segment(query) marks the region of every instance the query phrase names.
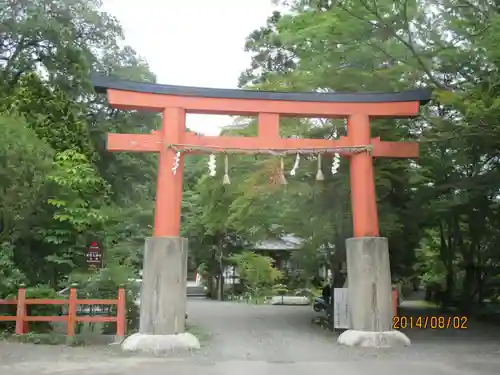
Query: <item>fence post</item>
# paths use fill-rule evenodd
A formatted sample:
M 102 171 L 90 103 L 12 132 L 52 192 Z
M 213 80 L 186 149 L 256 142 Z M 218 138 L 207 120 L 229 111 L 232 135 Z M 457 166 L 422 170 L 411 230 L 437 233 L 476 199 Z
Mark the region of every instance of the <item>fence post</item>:
M 120 342 L 124 340 L 125 336 L 126 326 L 127 322 L 126 315 L 126 302 L 125 289 L 121 285 L 118 290 L 117 306 L 116 325 L 116 334 L 115 341 Z
M 17 302 L 16 317 L 16 324 L 15 331 L 16 335 L 21 335 L 27 333 L 27 327 L 25 324 L 26 312 L 26 306 L 25 302 L 26 298 L 26 289 L 23 283 L 18 290 Z
M 75 335 L 76 320 L 77 314 L 77 290 L 76 288 L 77 284 L 72 284 L 69 293 L 68 305 L 67 330 L 67 340 L 70 345 Z

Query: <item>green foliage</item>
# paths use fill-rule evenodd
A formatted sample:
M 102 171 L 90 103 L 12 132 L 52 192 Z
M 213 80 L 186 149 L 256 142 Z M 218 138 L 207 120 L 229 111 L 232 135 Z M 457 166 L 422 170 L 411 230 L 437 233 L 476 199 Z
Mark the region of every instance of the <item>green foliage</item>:
M 203 327 L 192 325 L 188 323 L 186 323 L 186 332 L 193 334 L 200 341 L 202 345 L 209 340 L 211 336 L 209 332 L 206 331 Z
M 14 248 L 8 243 L 0 243 L 0 299 L 9 298 L 15 298 L 20 285 L 26 281 L 26 276 L 19 269 L 16 265 L 14 259 Z M 0 316 L 4 315 L 6 316 L 15 315 L 15 305 L 0 305 Z M 0 333 L 3 331 L 12 332 L 14 328 L 14 322 L 0 322 Z
M 418 137 L 421 143 L 421 157 L 418 164 L 403 160 L 376 160 L 376 181 L 381 234 L 389 238 L 393 276 L 396 281 L 420 276 L 428 284 L 441 283 L 449 295 L 442 297 L 450 301 L 457 296 L 464 309 L 498 293 L 496 277 L 499 271 L 498 244 L 498 186 L 500 182 L 498 171 L 498 55 L 496 44 L 499 34 L 499 18 L 495 4 L 450 2 L 429 3 L 412 1 L 399 4 L 386 1 L 334 2 L 296 0 L 279 2 L 287 10 L 282 15 L 276 12 L 269 18 L 266 26 L 250 34 L 245 47 L 252 55 L 252 66 L 241 77 L 240 84 L 249 88 L 314 91 L 367 91 L 402 90 L 421 84 L 435 89 L 434 101 L 424 109 L 422 118 L 417 120 L 373 120 L 373 134 L 388 140 L 399 140 Z M 324 183 L 326 193 L 316 197 L 319 207 L 312 206 L 304 191 L 294 199 L 291 210 L 285 200 L 281 208 L 287 221 L 298 223 L 299 229 L 292 231 L 309 239 L 313 249 L 308 257 L 312 260 L 319 246 L 328 242 L 336 246 L 330 261 L 339 263 L 344 257 L 343 240 L 350 235 L 349 218 L 345 217 L 348 188 L 346 176 L 342 168 L 336 177 L 338 184 Z M 310 128 L 306 120 L 298 127 L 283 121 L 282 126 L 306 137 Z M 314 124 L 327 133 L 336 127 L 338 136 L 344 127 L 327 120 Z M 304 215 L 305 209 L 298 202 L 307 202 L 312 216 Z M 307 225 L 307 219 L 313 223 L 312 228 Z
M 439 285 L 445 288 L 446 268 L 443 262 L 441 261 L 439 253 L 439 241 L 437 241 L 437 236 L 431 234 L 427 239 L 423 239 L 421 247 L 417 251 L 416 257 L 417 261 L 415 268 L 421 274 L 420 279 L 426 285 Z
M 68 224 L 75 232 L 83 233 L 94 225 L 101 224 L 105 219 L 100 210 L 102 205 L 106 203 L 108 195 L 109 188 L 105 181 L 101 178 L 93 166 L 90 164 L 85 156 L 72 150 L 68 150 L 56 155 L 55 162 L 56 170 L 47 176 L 48 182 L 54 184 L 55 198 L 48 199 L 48 204 L 54 208 L 53 219 L 57 222 L 64 224 Z M 51 237 L 46 235 L 45 240 L 49 242 L 61 243 L 66 239 L 57 236 Z
M 51 246 L 55 250 L 45 257 L 46 261 L 55 265 L 60 272 L 66 273 L 83 265 L 84 250 L 90 242 L 88 238 L 89 232 L 99 230 L 102 226 L 106 219 L 103 210 L 108 201 L 108 195 L 109 187 L 84 155 L 72 150 L 67 150 L 56 155 L 54 162 L 54 169 L 46 178 L 51 197 L 47 199 L 47 205 L 46 210 L 51 213 L 51 225 L 44 224 L 38 228 L 37 233 L 41 241 Z
M 14 259 L 14 248 L 8 243 L 2 243 L 0 246 L 0 299 L 5 297 L 14 293 L 18 290 L 19 286 L 26 281 L 26 277 L 16 266 Z
M 1 263 L 0 291 L 3 295 L 15 292 L 20 281 L 33 285 L 49 285 L 57 290 L 68 284 L 69 274 L 86 270 L 84 256 L 86 247 L 94 240 L 103 245 L 106 267 L 123 267 L 136 275 L 141 265 L 140 254 L 144 238 L 151 234 L 152 212 L 156 159 L 154 155 L 136 154 L 113 155 L 105 149 L 105 134 L 112 129 L 127 132 L 148 132 L 158 127 L 158 115 L 123 112 L 110 109 L 102 95 L 96 96 L 90 84 L 90 71 L 98 71 L 133 79 L 154 82 L 155 78 L 145 62 L 129 46 L 123 45 L 120 26 L 114 18 L 100 10 L 100 1 L 0 1 L 0 38 L 0 87 L 2 91 L 0 102 L 0 222 Z
M 71 280 L 77 283 L 79 295 L 83 298 L 102 299 L 116 299 L 119 287 L 125 288 L 126 292 L 127 326 L 128 333 L 138 329 L 139 309 L 135 302 L 137 300 L 140 286 L 136 281 L 135 270 L 130 267 L 114 264 L 108 264 L 108 266 L 94 273 L 75 273 L 71 275 Z M 101 333 L 108 334 L 116 334 L 116 323 L 106 323 Z M 116 306 L 110 306 L 108 313 L 112 315 L 116 315 Z
M 282 272 L 274 267 L 272 258 L 260 255 L 250 251 L 244 251 L 240 253 L 232 255 L 230 258 L 235 265 L 240 278 L 244 283 L 246 287 L 252 295 L 259 297 L 263 296 L 263 293 L 271 289 L 283 276 Z
M 272 290 L 273 294 L 282 296 L 287 294 L 288 290 L 287 286 L 282 284 L 277 284 L 272 286 Z
M 33 131 L 29 129 L 23 118 L 18 115 L 0 114 L 0 133 L 2 137 L 0 144 L 0 241 L 8 241 L 24 236 L 29 229 L 29 220 L 35 209 L 42 195 L 46 176 L 53 168 L 51 161 L 53 152 L 48 144 L 36 136 Z
M 26 299 L 62 299 L 54 289 L 47 285 L 36 285 L 36 286 L 26 288 Z M 27 315 L 32 316 L 59 316 L 62 312 L 62 305 L 27 305 Z M 53 328 L 51 322 L 29 322 L 29 331 L 32 333 L 50 333 Z M 16 314 L 16 305 L 4 305 L 0 311 L 0 315 L 15 316 Z M 3 322 L 0 326 L 0 330 L 11 333 L 14 332 L 15 326 L 15 322 Z M 18 295 L 18 290 L 21 286 L 21 284 L 17 284 L 15 290 L 11 287 L 11 294 L 1 296 L 2 298 L 11 299 L 16 299 Z
M 28 287 L 26 290 L 26 298 L 31 299 L 63 299 L 51 286 L 45 285 L 38 285 L 34 287 Z M 28 315 L 33 316 L 59 316 L 62 312 L 62 305 L 29 305 L 27 311 Z M 50 322 L 31 322 L 29 325 L 30 332 L 39 333 L 44 333 L 52 331 L 52 326 Z
M 237 186 L 237 178 L 232 178 L 232 185 L 222 185 L 218 179 L 211 178 L 202 172 L 201 165 L 205 166 L 205 160 L 193 159 L 192 164 L 185 166 L 189 173 L 196 172 L 197 181 L 190 182 L 191 175 L 187 176 L 190 189 L 183 195 L 183 235 L 190 238 L 190 252 L 189 257 L 190 271 L 197 270 L 203 263 L 203 278 L 207 282 L 208 294 L 213 298 L 223 299 L 223 283 L 222 272 L 228 264 L 228 259 L 231 255 L 241 250 L 244 243 L 244 239 L 228 213 L 235 198 L 239 193 Z
M 19 81 L 11 97 L 15 100 L 8 106 L 9 110 L 18 113 L 22 113 L 30 127 L 37 135 L 51 146 L 55 151 L 62 151 L 68 149 L 75 149 L 89 156 L 89 158 L 94 158 L 94 151 L 90 142 L 87 126 L 84 116 L 84 106 L 76 101 L 59 87 L 54 88 L 44 81 L 35 73 L 30 73 L 22 76 Z

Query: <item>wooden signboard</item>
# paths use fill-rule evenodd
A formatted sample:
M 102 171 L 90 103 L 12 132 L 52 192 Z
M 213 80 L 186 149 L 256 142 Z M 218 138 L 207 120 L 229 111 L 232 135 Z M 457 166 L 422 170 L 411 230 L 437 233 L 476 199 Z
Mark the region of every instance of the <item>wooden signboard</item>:
M 93 243 L 87 248 L 86 257 L 86 262 L 90 267 L 100 269 L 98 268 L 102 268 L 102 250 L 100 246 L 95 242 L 91 242 Z

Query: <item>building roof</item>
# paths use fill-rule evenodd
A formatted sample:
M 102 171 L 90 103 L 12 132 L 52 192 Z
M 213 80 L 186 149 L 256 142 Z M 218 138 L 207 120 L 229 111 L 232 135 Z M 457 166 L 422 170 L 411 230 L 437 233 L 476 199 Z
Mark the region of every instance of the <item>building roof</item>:
M 304 240 L 298 237 L 291 235 L 284 235 L 280 237 L 257 242 L 253 247 L 254 250 L 266 250 L 270 251 L 277 250 L 298 250 L 302 248 Z
M 260 241 L 253 245 L 252 250 L 275 251 L 282 251 L 280 250 L 290 251 L 299 250 L 303 248 L 307 240 L 291 234 L 286 234 L 279 237 Z M 326 245 L 319 245 L 318 250 L 328 251 L 335 248 L 335 244 L 329 243 Z

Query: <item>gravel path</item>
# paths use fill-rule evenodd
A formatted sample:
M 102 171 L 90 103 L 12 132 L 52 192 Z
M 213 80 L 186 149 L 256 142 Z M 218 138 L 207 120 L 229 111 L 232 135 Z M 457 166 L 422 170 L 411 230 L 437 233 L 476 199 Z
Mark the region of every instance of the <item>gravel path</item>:
M 404 375 L 498 375 L 500 371 L 500 330 L 478 324 L 472 324 L 469 330 L 413 331 L 408 333 L 413 342 L 411 348 L 384 350 L 353 349 L 337 346 L 335 335 L 310 323 L 314 314 L 310 307 L 290 306 L 258 306 L 226 302 L 222 303 L 202 300 L 189 300 L 189 321 L 202 333 L 208 333 L 209 337 L 200 351 L 189 355 L 172 355 L 168 358 L 158 358 L 120 353 L 117 348 L 105 347 L 70 348 L 0 343 L 0 374 L 14 373 L 18 375 L 37 374 L 86 375 L 136 374 L 147 375 L 199 375 L 239 375 L 256 374 L 291 375 L 325 371 L 348 375 L 394 375 L 404 373 Z

